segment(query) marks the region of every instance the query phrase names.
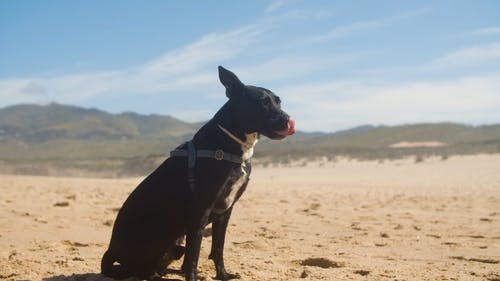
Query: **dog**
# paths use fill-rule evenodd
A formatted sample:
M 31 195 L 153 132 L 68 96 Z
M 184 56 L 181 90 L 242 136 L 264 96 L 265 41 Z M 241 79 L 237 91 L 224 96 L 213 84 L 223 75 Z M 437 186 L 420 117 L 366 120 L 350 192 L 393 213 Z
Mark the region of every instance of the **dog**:
M 101 274 L 117 279 L 132 277 L 144 279 L 164 273 L 169 263 L 184 256 L 183 264 L 181 269 L 187 281 L 197 281 L 197 268 L 203 229 L 212 222 L 212 244 L 209 258 L 213 260 L 216 268 L 216 280 L 227 280 L 239 278 L 238 274 L 227 273 L 224 265 L 223 252 L 226 231 L 233 207 L 246 189 L 251 171 L 251 159 L 258 140 L 261 134 L 273 140 L 279 140 L 295 133 L 295 120 L 282 110 L 280 98 L 268 89 L 243 84 L 233 72 L 219 66 L 219 79 L 224 86 L 228 100 L 217 112 L 214 117 L 198 130 L 192 140 L 179 146 L 161 165 L 141 182 L 125 201 L 115 220 L 109 247 L 103 256 L 101 264 Z M 186 237 L 185 248 L 181 245 Z

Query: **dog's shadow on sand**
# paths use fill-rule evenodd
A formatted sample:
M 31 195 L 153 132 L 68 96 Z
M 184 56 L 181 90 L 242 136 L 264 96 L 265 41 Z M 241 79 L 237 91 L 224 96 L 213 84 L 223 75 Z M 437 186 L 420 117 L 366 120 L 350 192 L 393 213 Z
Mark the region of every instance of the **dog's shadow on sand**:
M 87 273 L 83 274 L 61 275 L 45 278 L 41 279 L 44 281 L 115 281 L 115 279 L 109 278 L 97 273 Z M 155 277 L 151 279 L 148 280 L 153 281 L 183 281 L 180 279 L 172 279 L 159 277 Z M 128 279 L 124 279 L 124 281 L 137 281 L 140 279 L 134 278 L 126 278 Z

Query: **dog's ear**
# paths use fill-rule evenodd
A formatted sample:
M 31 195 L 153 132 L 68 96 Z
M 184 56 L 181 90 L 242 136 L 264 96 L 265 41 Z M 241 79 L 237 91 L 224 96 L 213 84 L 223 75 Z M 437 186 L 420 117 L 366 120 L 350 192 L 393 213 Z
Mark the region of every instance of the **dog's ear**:
M 244 85 L 234 73 L 226 69 L 219 65 L 218 69 L 220 82 L 225 86 L 226 90 L 226 96 L 229 98 L 233 97 L 233 96 L 238 94 L 242 94 L 244 86 Z

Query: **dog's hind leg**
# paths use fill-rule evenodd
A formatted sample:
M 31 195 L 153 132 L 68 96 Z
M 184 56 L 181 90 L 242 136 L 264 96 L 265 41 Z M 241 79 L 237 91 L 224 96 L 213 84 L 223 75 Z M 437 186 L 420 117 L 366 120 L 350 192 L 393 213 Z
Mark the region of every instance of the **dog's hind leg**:
M 225 236 L 228 223 L 231 214 L 232 208 L 228 210 L 214 219 L 212 223 L 212 243 L 211 252 L 209 258 L 213 260 L 215 264 L 216 271 L 216 275 L 215 279 L 220 280 L 224 280 L 237 279 L 241 278 L 239 274 L 232 274 L 227 272 L 225 268 L 223 257 L 223 253 L 225 240 Z
M 161 275 L 166 275 L 169 271 L 167 267 L 175 260 L 181 259 L 185 252 L 185 247 L 181 245 L 184 239 L 184 237 L 180 237 L 182 238 L 179 238 L 173 243 L 168 247 L 165 253 L 161 259 L 158 266 L 157 273 Z
M 111 250 L 108 249 L 105 253 L 102 258 L 101 265 L 101 274 L 116 279 L 124 279 L 128 277 L 132 276 L 132 273 L 124 266 L 120 264 L 115 264 L 116 260 Z

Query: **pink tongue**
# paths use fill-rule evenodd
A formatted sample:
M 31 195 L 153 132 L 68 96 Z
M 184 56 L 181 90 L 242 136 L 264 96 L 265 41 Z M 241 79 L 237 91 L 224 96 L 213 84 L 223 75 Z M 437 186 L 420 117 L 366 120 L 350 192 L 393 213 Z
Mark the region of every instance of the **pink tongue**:
M 291 117 L 290 117 L 287 124 L 287 128 L 283 130 L 279 131 L 275 131 L 276 134 L 284 136 L 288 136 L 294 134 L 295 132 L 295 120 Z

